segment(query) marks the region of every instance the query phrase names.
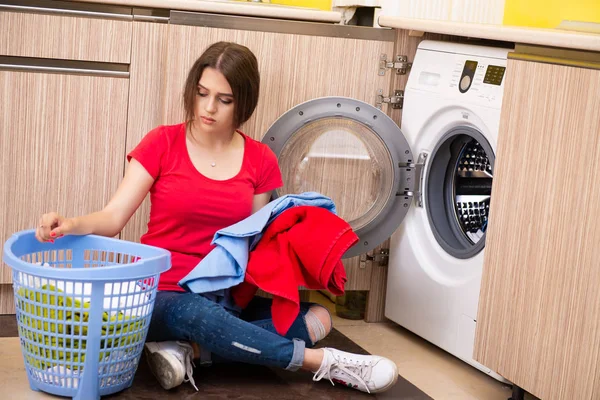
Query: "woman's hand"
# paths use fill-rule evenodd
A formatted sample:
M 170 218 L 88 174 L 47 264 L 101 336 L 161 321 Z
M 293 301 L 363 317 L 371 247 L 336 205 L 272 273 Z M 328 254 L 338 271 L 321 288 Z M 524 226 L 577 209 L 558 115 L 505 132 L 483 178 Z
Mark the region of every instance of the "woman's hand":
M 139 162 L 132 158 L 128 166 L 124 177 L 116 192 L 103 210 L 74 218 L 66 218 L 54 212 L 43 215 L 36 231 L 36 238 L 42 242 L 51 242 L 55 239 L 68 234 L 75 235 L 84 235 L 93 234 L 110 237 L 117 235 L 123 228 L 142 202 L 153 184 L 154 179 Z
M 40 219 L 39 224 L 36 230 L 36 238 L 41 242 L 52 242 L 56 239 L 70 233 L 74 230 L 76 224 L 74 218 L 66 218 L 60 215 L 55 212 L 51 212 L 43 215 Z

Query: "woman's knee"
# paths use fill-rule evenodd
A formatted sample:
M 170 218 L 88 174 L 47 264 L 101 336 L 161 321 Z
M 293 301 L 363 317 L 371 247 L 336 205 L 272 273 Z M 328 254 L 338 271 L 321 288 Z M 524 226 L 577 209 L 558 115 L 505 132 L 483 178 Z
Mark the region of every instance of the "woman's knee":
M 330 332 L 332 328 L 332 322 L 331 315 L 325 307 L 318 305 L 312 305 L 307 313 L 305 318 L 308 330 L 311 340 L 315 343 L 326 337 Z

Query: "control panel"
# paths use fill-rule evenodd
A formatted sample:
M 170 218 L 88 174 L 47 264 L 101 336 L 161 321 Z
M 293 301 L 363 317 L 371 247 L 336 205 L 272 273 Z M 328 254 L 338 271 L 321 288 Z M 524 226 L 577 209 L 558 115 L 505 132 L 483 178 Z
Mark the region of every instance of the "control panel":
M 484 100 L 490 100 L 496 97 L 496 95 L 502 93 L 502 84 L 506 67 L 505 66 L 505 60 L 482 59 L 466 58 L 467 59 L 459 58 L 455 60 L 453 72 L 448 86 L 453 89 L 458 90 L 459 93 L 466 94 L 470 91 L 473 91 L 475 97 Z
M 502 99 L 503 87 L 506 70 L 506 58 L 487 57 L 465 54 L 426 50 L 418 52 L 414 60 L 407 85 L 407 90 L 417 90 L 437 93 L 441 96 L 455 98 L 461 101 L 474 103 L 479 105 L 500 108 Z
M 502 66 L 492 65 L 488 65 L 485 74 L 484 78 L 483 83 L 488 84 L 496 85 L 500 86 L 503 80 L 504 75 L 506 67 Z

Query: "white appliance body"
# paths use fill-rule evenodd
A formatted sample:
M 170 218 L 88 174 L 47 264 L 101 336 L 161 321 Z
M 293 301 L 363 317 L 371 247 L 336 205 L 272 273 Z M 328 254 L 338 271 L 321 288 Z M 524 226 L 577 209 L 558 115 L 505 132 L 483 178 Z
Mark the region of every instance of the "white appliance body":
M 404 221 L 391 238 L 387 293 L 385 313 L 386 317 L 468 363 L 499 380 L 506 381 L 501 376 L 473 359 L 474 339 L 483 263 L 483 251 L 470 258 L 456 258 L 443 249 L 435 238 L 427 212 L 427 202 L 423 200 L 423 207 L 413 203 Z M 405 92 L 403 115 L 401 129 L 409 143 L 415 158 L 421 153 L 431 153 L 444 135 L 454 127 L 470 127 L 480 132 L 489 143 L 495 154 L 496 149 L 504 80 L 500 77 L 501 85 L 483 83 L 490 64 L 497 70 L 505 67 L 508 50 L 468 45 L 423 41 L 420 45 L 414 60 Z M 477 62 L 472 79 L 461 79 L 467 61 Z M 429 157 L 424 168 L 423 189 L 427 186 Z M 469 85 L 468 90 L 463 94 L 459 89 L 462 84 L 463 89 Z M 424 189 L 423 197 L 428 195 Z

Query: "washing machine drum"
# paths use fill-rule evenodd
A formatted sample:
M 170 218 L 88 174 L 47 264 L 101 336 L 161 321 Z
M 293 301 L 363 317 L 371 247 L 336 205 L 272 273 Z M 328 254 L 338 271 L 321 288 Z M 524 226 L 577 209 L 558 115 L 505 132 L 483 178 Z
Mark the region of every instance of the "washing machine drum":
M 484 248 L 488 219 L 493 179 L 494 153 L 489 143 L 481 132 L 469 126 L 456 126 L 444 134 L 430 155 L 426 174 L 427 178 L 424 190 L 427 215 L 434 236 L 440 246 L 450 255 L 456 258 L 466 259 L 475 256 Z
M 345 258 L 368 252 L 390 237 L 406 215 L 412 199 L 415 176 L 412 153 L 399 127 L 384 113 L 370 105 L 350 98 L 326 97 L 300 104 L 283 115 L 271 126 L 262 140 L 277 154 L 285 186 L 276 191 L 276 196 L 309 192 L 318 192 L 331 198 L 336 206 L 337 214 L 349 223 L 361 240 L 344 255 Z

